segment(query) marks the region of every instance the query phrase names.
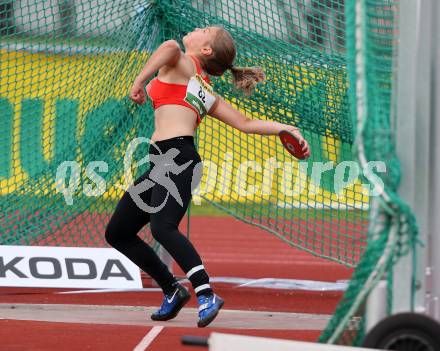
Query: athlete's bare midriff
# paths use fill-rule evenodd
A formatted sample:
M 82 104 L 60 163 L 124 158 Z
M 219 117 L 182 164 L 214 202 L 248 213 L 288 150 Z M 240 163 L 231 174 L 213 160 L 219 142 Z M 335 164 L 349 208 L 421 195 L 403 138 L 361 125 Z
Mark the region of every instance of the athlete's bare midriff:
M 151 139 L 153 142 L 176 137 L 188 135 L 194 136 L 196 128 L 197 115 L 194 111 L 184 106 L 170 104 L 161 106 L 155 111 L 155 129 Z

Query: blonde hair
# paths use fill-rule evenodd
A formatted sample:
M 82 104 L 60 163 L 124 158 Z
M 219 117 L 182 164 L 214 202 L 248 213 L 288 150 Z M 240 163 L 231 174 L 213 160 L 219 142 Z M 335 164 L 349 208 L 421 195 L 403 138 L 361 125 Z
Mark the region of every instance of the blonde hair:
M 208 74 L 215 76 L 222 76 L 228 69 L 232 72 L 234 86 L 243 91 L 246 95 L 250 95 L 253 91 L 257 83 L 264 81 L 265 77 L 264 73 L 261 67 L 235 67 L 233 64 L 236 54 L 236 50 L 234 41 L 231 35 L 223 27 L 215 26 L 217 28 L 217 32 L 211 46 L 213 51 L 213 55 L 201 59 L 204 68 Z
M 265 81 L 265 75 L 261 67 L 236 67 L 232 66 L 230 69 L 233 76 L 233 81 L 236 87 L 243 91 L 246 95 L 250 95 L 254 90 L 257 83 Z

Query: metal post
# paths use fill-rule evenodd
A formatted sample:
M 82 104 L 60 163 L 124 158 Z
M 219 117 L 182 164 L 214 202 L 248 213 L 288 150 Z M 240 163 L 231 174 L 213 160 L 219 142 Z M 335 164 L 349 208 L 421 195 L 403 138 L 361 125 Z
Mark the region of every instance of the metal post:
M 66 38 L 70 38 L 76 35 L 76 11 L 75 2 L 72 0 L 59 0 L 58 4 L 59 8 L 60 16 L 60 23 L 61 21 L 60 31 Z
M 11 0 L 0 0 L 0 35 L 3 36 L 14 34 L 15 30 L 15 24 L 13 4 L 14 2 Z
M 431 162 L 429 170 L 430 176 L 430 190 L 429 213 L 429 239 L 427 243 L 428 247 L 428 263 L 427 267 L 428 279 L 426 299 L 427 313 L 440 322 L 440 306 L 439 302 L 440 296 L 440 257 L 439 253 L 440 245 L 440 218 L 439 214 L 440 204 L 440 144 L 439 140 L 440 134 L 440 32 L 440 25 L 438 22 L 440 18 L 440 5 L 438 1 L 434 1 L 432 9 L 433 18 L 432 25 L 432 49 L 431 60 L 432 70 L 431 75 L 432 79 L 431 92 L 431 140 L 430 148 L 431 152 Z
M 429 179 L 430 159 L 430 88 L 431 68 L 430 64 L 432 28 L 431 29 L 432 0 L 402 0 L 400 4 L 400 11 L 397 83 L 397 118 L 396 122 L 397 154 L 401 163 L 402 178 L 399 190 L 400 195 L 411 207 L 415 213 L 419 227 L 421 240 L 427 243 L 429 205 L 428 201 L 431 191 Z M 415 257 L 413 252 L 403 258 L 395 265 L 393 275 L 393 304 L 392 313 L 415 310 L 421 312 L 425 311 L 425 271 L 427 255 L 426 249 L 419 249 Z M 411 277 L 414 273 L 417 277 L 417 289 L 414 300 L 412 294 Z M 416 260 L 417 268 L 413 273 L 413 260 Z

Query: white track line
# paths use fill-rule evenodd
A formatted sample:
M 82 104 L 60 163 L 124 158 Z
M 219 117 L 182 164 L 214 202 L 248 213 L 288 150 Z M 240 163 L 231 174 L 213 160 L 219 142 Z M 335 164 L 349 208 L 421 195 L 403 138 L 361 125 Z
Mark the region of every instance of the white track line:
M 144 337 L 139 344 L 135 347 L 133 351 L 144 351 L 153 341 L 159 334 L 164 328 L 163 326 L 154 326 Z

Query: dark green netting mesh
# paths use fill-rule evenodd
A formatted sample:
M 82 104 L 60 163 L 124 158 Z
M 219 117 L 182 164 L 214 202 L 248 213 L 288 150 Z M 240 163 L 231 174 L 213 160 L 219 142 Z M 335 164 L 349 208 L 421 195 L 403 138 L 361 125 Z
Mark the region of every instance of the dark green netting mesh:
M 173 0 L 139 1 L 70 0 L 56 1 L 16 1 L 0 0 L 0 114 L 2 129 L 0 140 L 0 244 L 102 246 L 105 226 L 123 189 L 125 183 L 124 156 L 129 145 L 136 137 L 150 137 L 153 127 L 153 112 L 150 104 L 136 106 L 127 97 L 131 84 L 153 50 L 165 39 L 178 39 L 198 26 L 223 25 L 235 39 L 238 53 L 235 64 L 239 66 L 262 66 L 268 78 L 249 99 L 232 87 L 230 74 L 212 80 L 215 90 L 236 108 L 252 118 L 268 119 L 299 126 L 311 145 L 312 155 L 309 160 L 297 162 L 285 151 L 276 136 L 267 137 L 243 134 L 211 118 L 206 118 L 198 130 L 198 148 L 205 163 L 204 178 L 192 206 L 211 203 L 235 217 L 263 228 L 294 246 L 356 269 L 349 288 L 321 338 L 322 342 L 357 343 L 362 339 L 364 295 L 385 269 L 414 244 L 416 229 L 410 212 L 396 195 L 400 172 L 394 149 L 392 98 L 397 37 L 398 0 L 248 0 L 193 1 Z M 384 195 L 373 199 L 365 186 L 369 184 L 364 167 L 366 161 L 384 161 L 387 171 L 379 174 L 385 185 Z M 147 144 L 136 148 L 135 159 L 140 160 L 147 151 Z M 136 177 L 146 170 L 147 163 L 133 170 Z M 68 182 L 56 182 L 57 175 L 67 176 Z M 359 61 L 367 74 L 358 73 Z M 360 81 L 364 90 L 355 90 Z M 141 234 L 148 237 L 146 227 Z M 362 45 L 357 45 L 361 33 Z

